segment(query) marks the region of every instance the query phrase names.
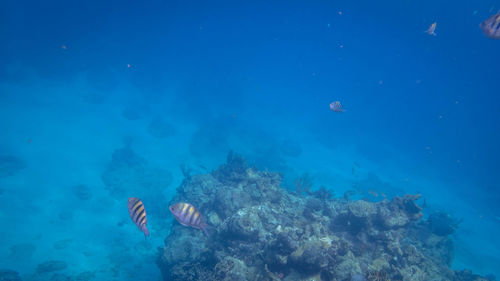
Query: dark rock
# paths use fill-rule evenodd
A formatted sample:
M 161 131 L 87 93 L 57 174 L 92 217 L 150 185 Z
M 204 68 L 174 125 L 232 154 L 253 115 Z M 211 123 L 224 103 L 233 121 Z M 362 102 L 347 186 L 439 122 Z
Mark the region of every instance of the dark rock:
M 26 164 L 20 159 L 14 156 L 10 155 L 0 155 L 0 178 L 11 176 L 15 174 L 26 167 Z
M 246 161 L 241 155 L 234 153 L 230 151 L 227 157 L 226 164 L 220 166 L 213 174 L 216 179 L 222 182 L 235 181 L 248 177 L 246 173 L 248 167 Z
M 390 228 L 394 228 L 403 227 L 412 221 L 416 221 L 420 219 L 423 215 L 422 208 L 414 202 L 422 196 L 418 195 L 406 195 L 402 198 L 397 196 L 392 199 L 390 203 L 385 200 L 379 202 L 379 213 L 380 219 L 385 227 Z
M 304 193 L 307 195 L 311 195 L 313 194 L 311 189 L 313 185 L 313 181 L 312 178 L 308 173 L 304 173 L 303 175 L 299 177 L 294 180 L 295 191 L 297 195 L 301 195 Z
M 307 274 L 312 274 L 320 272 L 322 268 L 324 268 L 328 265 L 329 261 L 329 256 L 322 244 L 318 241 L 307 241 L 300 246 L 290 255 L 290 259 L 291 265 L 295 267 L 296 270 L 303 272 Z
M 171 136 L 175 134 L 175 127 L 171 124 L 167 122 L 160 118 L 156 118 L 151 121 L 151 122 L 148 127 L 148 131 L 153 137 L 158 138 L 165 138 Z
M 89 281 L 95 278 L 95 272 L 91 271 L 85 271 L 80 273 L 75 276 L 74 276 L 73 280 L 76 281 Z
M 482 277 L 478 275 L 474 274 L 469 270 L 465 269 L 466 270 L 456 271 L 455 273 L 456 281 L 494 281 L 495 279 L 495 277 L 491 275 L 489 275 L 486 277 Z
M 65 239 L 63 240 L 59 240 L 54 243 L 53 246 L 54 249 L 59 250 L 66 249 L 68 247 L 72 240 L 70 239 Z
M 74 193 L 80 200 L 88 200 L 92 198 L 92 194 L 90 190 L 87 186 L 82 184 L 79 184 L 73 187 Z
M 144 202 L 147 212 L 153 212 L 163 217 L 167 216 L 167 212 L 165 212 L 165 205 L 164 190 L 172 183 L 172 176 L 170 172 L 153 167 L 142 157 L 138 155 L 128 146 L 115 150 L 112 155 L 112 159 L 108 166 L 101 176 L 106 188 L 112 197 L 126 205 L 128 197 L 133 196 L 138 197 Z
M 21 262 L 28 259 L 32 256 L 36 249 L 36 246 L 30 243 L 20 243 L 22 244 L 17 244 L 12 246 L 9 248 L 10 252 L 9 259 Z
M 254 275 L 252 268 L 248 268 L 244 262 L 235 258 L 227 256 L 218 263 L 217 264 L 214 269 L 217 280 L 236 281 L 242 281 L 251 280 Z
M 59 271 L 67 268 L 67 263 L 63 261 L 54 260 L 50 260 L 42 263 L 37 266 L 36 272 L 40 274 L 44 273 L 48 273 L 56 271 Z
M 447 236 L 453 234 L 459 226 L 459 221 L 453 218 L 449 214 L 442 212 L 436 212 L 431 214 L 427 220 L 428 225 L 432 233 L 441 236 Z
M 329 190 L 324 186 L 322 186 L 317 190 L 312 192 L 312 195 L 317 198 L 323 200 L 328 200 L 332 199 L 335 195 L 335 193 Z
M 257 210 L 250 208 L 246 208 L 240 210 L 235 214 L 228 219 L 221 227 L 221 235 L 227 239 L 235 240 L 252 241 L 256 241 L 259 237 L 259 232 L 262 228 L 262 223 Z
M 53 274 L 50 280 L 51 281 L 73 281 L 71 277 L 71 276 L 64 274 L 58 273 L 54 273 L 56 274 Z
M 276 239 L 270 243 L 270 249 L 278 254 L 283 256 L 287 256 L 297 249 L 297 243 L 288 235 L 282 232 L 281 232 L 276 235 Z
M 351 281 L 366 281 L 365 277 L 361 274 L 355 274 L 351 276 Z
M 17 272 L 13 270 L 5 269 L 0 269 L 0 281 L 22 281 L 22 280 Z

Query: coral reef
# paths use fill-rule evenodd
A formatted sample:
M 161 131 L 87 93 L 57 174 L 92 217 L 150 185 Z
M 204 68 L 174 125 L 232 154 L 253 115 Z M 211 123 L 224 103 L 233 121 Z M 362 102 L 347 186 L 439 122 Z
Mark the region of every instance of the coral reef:
M 422 220 L 422 209 L 416 203 L 420 195 L 407 195 L 377 202 L 353 201 L 342 199 L 332 199 L 330 194 L 325 195 L 326 188 L 317 196 L 288 191 L 280 186 L 282 178 L 280 174 L 261 171 L 248 167 L 241 156 L 230 153 L 225 164 L 212 173 L 192 175 L 184 180 L 170 204 L 178 202 L 188 202 L 196 206 L 212 229 L 208 238 L 200 231 L 174 223 L 170 233 L 165 239 L 165 246 L 159 249 L 157 263 L 162 272 L 163 280 L 322 280 L 355 281 L 410 280 L 414 281 L 435 280 L 488 280 L 487 278 L 452 270 L 449 266 L 453 257 L 453 244 L 450 237 L 435 234 L 431 222 Z M 300 186 L 308 186 L 308 178 L 300 180 Z
M 313 184 L 312 177 L 308 175 L 310 174 L 304 173 L 303 175 L 299 177 L 294 180 L 295 191 L 298 195 L 302 195 L 302 193 L 309 195 L 313 194 L 312 193 L 311 189 Z
M 454 233 L 458 227 L 460 223 L 460 221 L 454 218 L 450 214 L 438 211 L 431 214 L 427 220 L 428 226 L 433 233 L 440 236 L 446 236 L 450 235 Z
M 26 167 L 26 164 L 20 159 L 12 155 L 0 155 L 0 178 L 11 176 L 15 174 Z
M 54 270 L 45 272 L 37 272 L 30 276 L 29 275 L 27 280 L 34 281 L 44 281 L 48 280 L 53 281 L 88 281 L 96 279 L 96 272 L 92 271 L 85 271 L 78 273 L 74 274 L 70 274 L 62 273 L 59 271 L 66 269 L 64 268 Z M 12 279 L 12 281 L 19 281 L 22 279 Z M 0 274 L 0 281 L 4 281 L 2 280 Z M 9 278 L 5 280 L 10 280 Z

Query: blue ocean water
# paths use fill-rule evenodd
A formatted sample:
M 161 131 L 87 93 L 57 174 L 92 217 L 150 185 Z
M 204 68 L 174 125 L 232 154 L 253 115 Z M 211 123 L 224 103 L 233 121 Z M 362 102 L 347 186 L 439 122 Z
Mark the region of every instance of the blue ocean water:
M 239 153 L 259 169 L 283 173 L 283 188 L 293 189 L 293 179 L 307 172 L 314 180 L 314 187 L 325 186 L 339 196 L 354 187 L 362 197 L 370 193 L 376 202 L 382 193 L 388 197 L 419 193 L 426 199 L 425 216 L 436 210 L 447 212 L 461 222 L 452 240 L 456 243 L 452 269 L 470 269 L 475 273 L 500 275 L 500 223 L 499 192 L 500 94 L 499 86 L 500 41 L 485 37 L 478 25 L 500 9 L 500 1 L 463 1 L 104 1 L 6 1 L 0 3 L 0 171 L 1 225 L 0 268 L 16 270 L 24 280 L 45 280 L 35 274 L 43 262 L 54 260 L 66 261 L 64 272 L 70 276 L 87 273 L 97 280 L 159 280 L 161 275 L 154 259 L 173 222 L 167 204 L 184 178 L 180 165 L 192 167 L 194 173 L 206 173 L 223 164 L 230 149 Z M 120 192 L 144 185 L 138 192 L 157 199 L 147 217 L 152 235 L 147 241 L 131 222 Z M 138 171 L 139 177 L 120 173 L 122 166 L 112 164 L 125 157 L 150 168 L 153 172 Z M 346 112 L 331 112 L 329 103 L 340 100 Z M 423 32 L 435 21 L 437 37 Z

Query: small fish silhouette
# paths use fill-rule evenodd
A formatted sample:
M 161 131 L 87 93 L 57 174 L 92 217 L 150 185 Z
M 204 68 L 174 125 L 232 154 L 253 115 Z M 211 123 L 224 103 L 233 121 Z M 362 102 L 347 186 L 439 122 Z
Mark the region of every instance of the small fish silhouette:
M 433 22 L 425 32 L 430 35 L 434 36 L 438 36 L 437 35 L 435 32 L 435 31 L 437 24 L 437 22 L 434 22 L 434 24 Z
M 345 110 L 343 109 L 341 104 L 340 101 L 335 101 L 331 103 L 330 102 L 329 108 L 330 106 L 330 110 L 332 110 L 334 112 L 344 112 Z
M 488 37 L 492 39 L 500 39 L 500 11 L 497 12 L 497 13 L 484 21 L 480 24 L 480 27 L 484 34 Z

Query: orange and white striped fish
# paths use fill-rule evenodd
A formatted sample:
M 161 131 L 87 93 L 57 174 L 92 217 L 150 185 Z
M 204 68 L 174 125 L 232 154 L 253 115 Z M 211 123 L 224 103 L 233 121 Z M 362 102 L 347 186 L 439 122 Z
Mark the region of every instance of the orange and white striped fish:
M 200 213 L 192 204 L 180 202 L 170 206 L 169 208 L 171 212 L 179 223 L 185 226 L 189 226 L 194 228 L 203 230 L 203 231 L 208 237 L 207 225 L 204 221 L 203 217 Z
M 143 202 L 139 199 L 135 197 L 132 197 L 128 199 L 128 208 L 129 214 L 132 220 L 144 234 L 145 236 L 146 237 L 150 235 L 147 226 L 147 220 L 145 208 Z

